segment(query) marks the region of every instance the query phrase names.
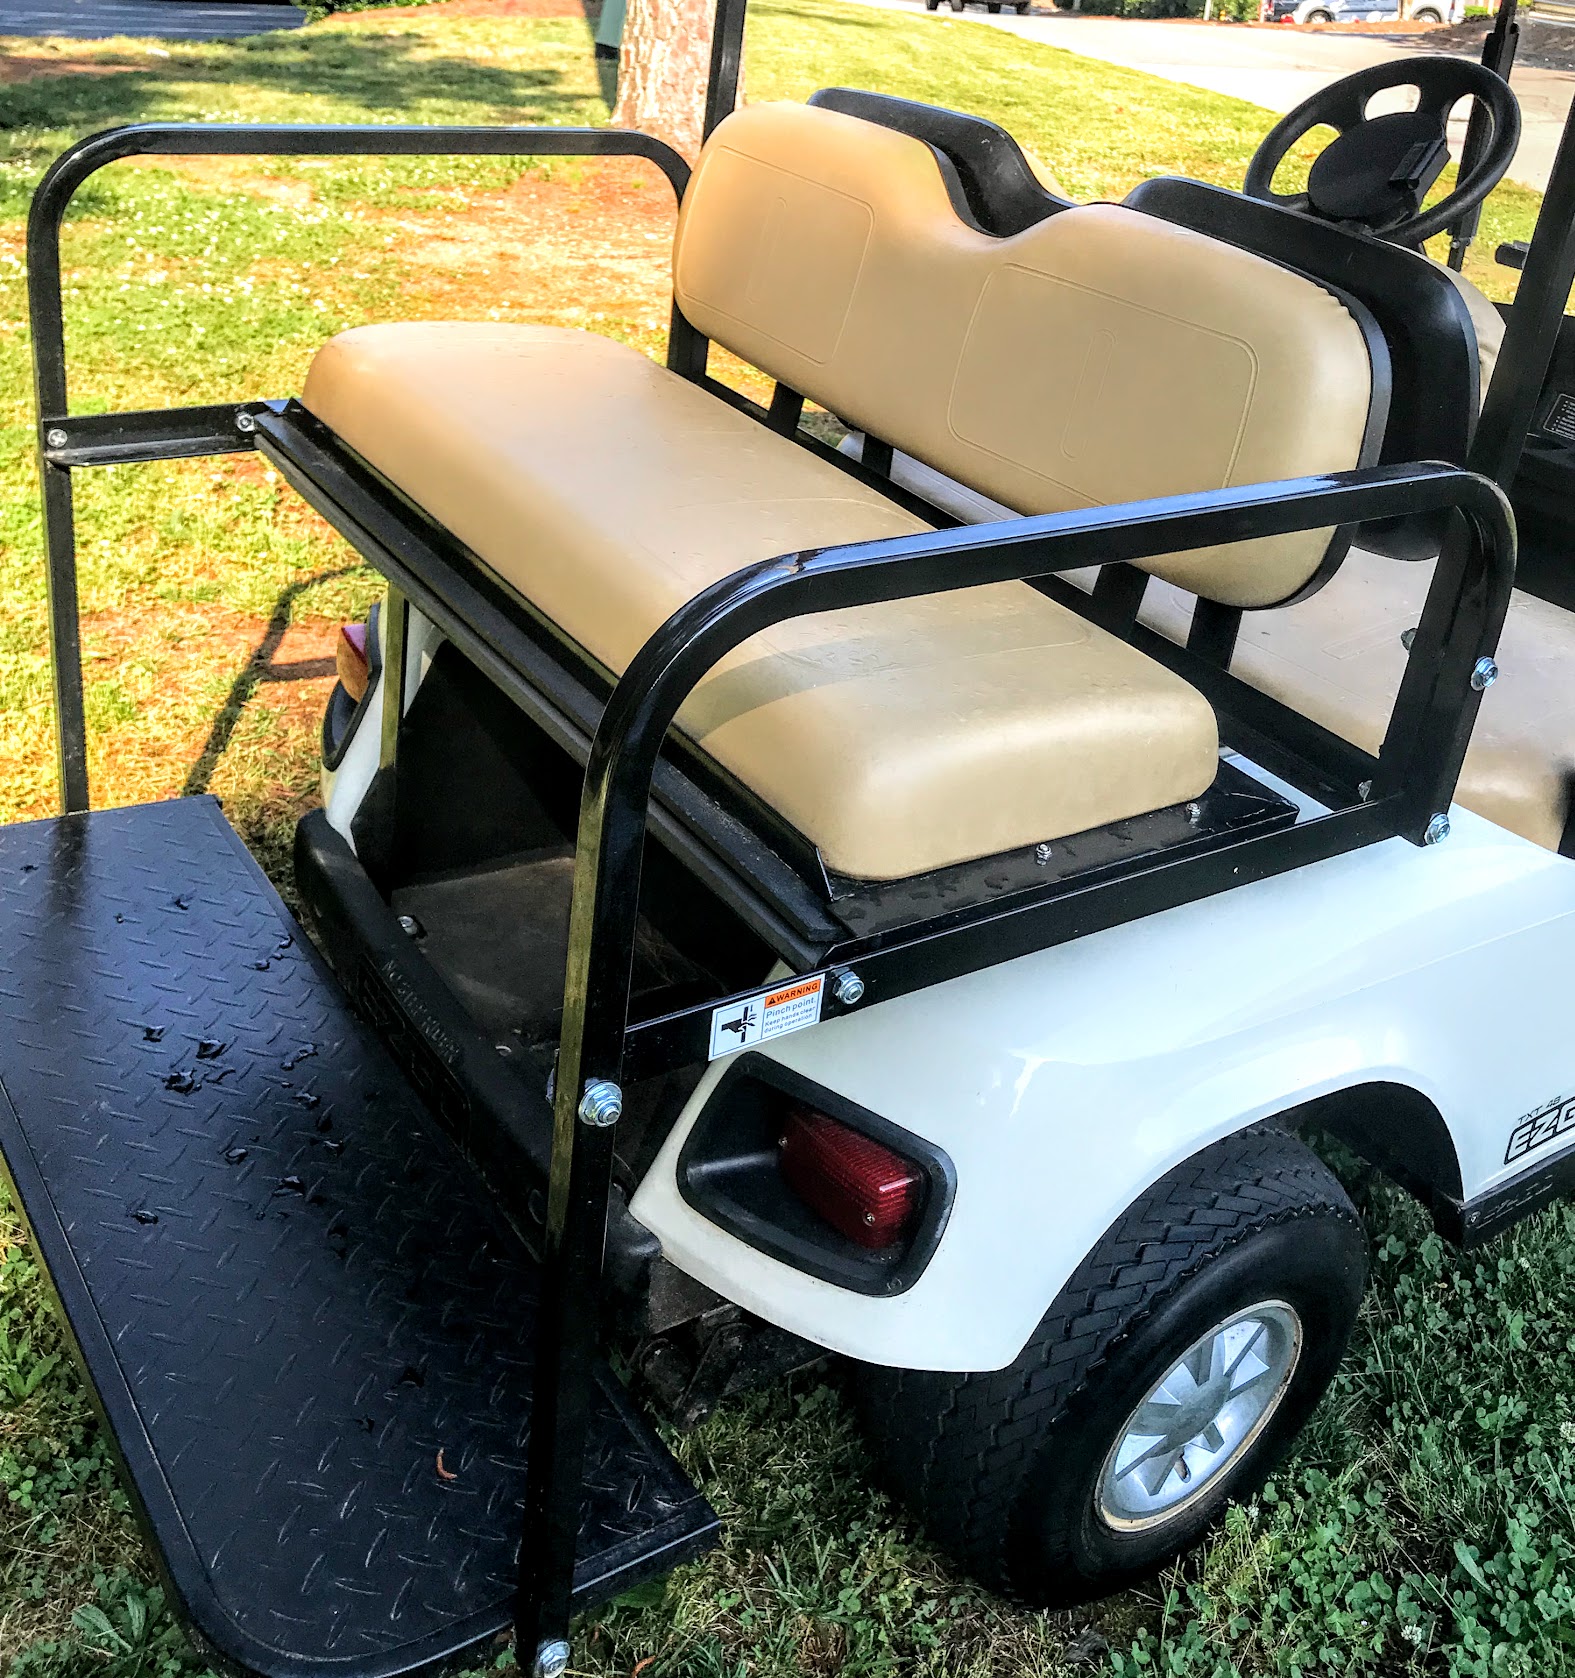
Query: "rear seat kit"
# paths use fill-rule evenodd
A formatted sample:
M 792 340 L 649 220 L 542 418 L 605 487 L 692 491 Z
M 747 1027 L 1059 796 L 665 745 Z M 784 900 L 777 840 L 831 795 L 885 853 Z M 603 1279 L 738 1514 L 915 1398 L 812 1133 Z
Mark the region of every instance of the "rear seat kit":
M 1501 629 L 1567 646 L 1562 610 L 1515 595 L 1515 477 L 1575 272 L 1575 138 L 1566 132 L 1509 324 L 1470 285 L 1417 252 L 1456 97 L 1484 113 L 1447 204 L 1457 234 L 1513 156 L 1519 114 L 1492 72 L 1409 60 L 1422 99 L 1400 130 L 1342 82 L 1340 131 L 1291 202 L 1271 182 L 1301 111 L 1268 138 L 1244 193 L 1159 177 L 1116 204 L 1072 204 L 995 124 L 856 89 L 735 109 L 743 1 L 720 0 L 704 148 L 694 168 L 652 137 L 607 129 L 142 125 L 84 139 L 50 169 L 33 204 L 29 261 L 63 815 L 0 832 L 0 1153 L 180 1608 L 216 1662 L 267 1678 L 377 1678 L 442 1668 L 510 1628 L 538 1678 L 567 1670 L 571 1617 L 705 1550 L 719 1523 L 642 1411 L 687 1423 L 736 1390 L 838 1356 L 886 1477 L 941 1543 L 986 1583 L 1031 1602 L 1074 1602 L 1152 1572 L 1263 1481 L 1337 1368 L 1366 1274 L 1356 1210 L 1299 1130 L 1333 1131 L 1417 1193 L 1452 1238 L 1483 1239 L 1564 1186 L 1574 1129 L 1561 1000 L 1575 907 L 1561 741 L 1502 707 L 1472 745 Z M 76 416 L 67 395 L 59 233 L 74 192 L 128 156 L 586 156 L 654 164 L 679 200 L 667 364 L 592 333 L 478 321 L 363 325 L 320 348 L 297 398 Z M 297 826 L 293 881 L 308 939 L 210 800 L 91 811 L 77 603 L 72 474 L 100 466 L 255 450 L 387 580 L 386 597 L 347 637 L 323 727 L 322 803 Z M 773 387 L 760 404 L 712 373 L 714 344 Z M 1374 610 L 1348 627 L 1329 603 L 1359 587 Z

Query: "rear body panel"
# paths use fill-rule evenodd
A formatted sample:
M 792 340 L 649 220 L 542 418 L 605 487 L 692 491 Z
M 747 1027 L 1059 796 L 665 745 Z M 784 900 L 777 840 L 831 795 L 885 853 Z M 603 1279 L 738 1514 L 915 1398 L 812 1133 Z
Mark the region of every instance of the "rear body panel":
M 1395 840 L 952 981 L 766 1046 L 772 1059 L 921 1135 L 948 1155 L 957 1173 L 956 1203 L 932 1261 L 910 1289 L 894 1299 L 864 1297 L 803 1275 L 747 1246 L 698 1215 L 677 1192 L 674 1166 L 693 1120 L 728 1061 L 715 1062 L 635 1198 L 632 1209 L 676 1265 L 769 1321 L 858 1359 L 899 1366 L 979 1371 L 1009 1364 L 1075 1266 L 1143 1187 L 1217 1137 L 1340 1089 L 1375 1083 L 1410 1086 L 1438 1108 L 1453 1140 L 1465 1199 L 1473 1199 L 1566 1146 L 1559 1135 L 1522 1121 L 1575 1092 L 1566 977 L 1575 944 L 1575 866 L 1456 807 L 1449 840 L 1423 849 Z M 1528 1153 L 1524 1136 L 1550 1132 Z

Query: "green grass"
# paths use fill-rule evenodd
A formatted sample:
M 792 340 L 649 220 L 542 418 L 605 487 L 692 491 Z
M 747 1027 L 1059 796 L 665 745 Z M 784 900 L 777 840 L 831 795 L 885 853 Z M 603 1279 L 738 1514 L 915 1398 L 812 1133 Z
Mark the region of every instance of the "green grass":
M 1168 1580 L 1077 1614 L 1041 1617 L 996 1602 L 950 1570 L 879 1496 L 836 1386 L 810 1381 L 730 1406 L 678 1446 L 727 1522 L 720 1551 L 588 1621 L 577 1645 L 583 1671 L 664 1675 L 1169 1673 L 1173 1674 L 1575 1674 L 1571 1492 L 1575 1485 L 1575 1215 L 1552 1211 L 1479 1259 L 1444 1252 L 1407 1201 L 1374 1187 L 1366 1200 L 1377 1265 L 1359 1335 L 1333 1394 L 1272 1488 Z M 156 164 L 109 170 L 83 194 L 65 242 L 74 402 L 96 409 L 289 393 L 327 333 L 356 321 L 439 310 L 581 320 L 650 348 L 660 337 L 645 303 L 502 298 L 488 276 L 421 260 L 426 241 L 547 181 L 568 221 L 580 217 L 579 170 L 487 162 L 320 163 L 297 160 L 207 172 Z M 260 653 L 284 632 L 312 636 L 365 605 L 377 582 L 254 461 L 209 461 L 81 475 L 78 483 L 92 760 L 101 803 L 211 787 L 276 876 L 314 776 L 314 707 L 260 677 Z M 38 511 L 31 451 L 21 228 L 29 192 L 49 158 L 80 134 L 121 121 L 160 118 L 484 122 L 604 121 L 605 97 L 582 22 L 454 22 L 416 8 L 152 58 L 137 42 L 18 49 L 118 67 L 112 75 L 60 74 L 0 87 L 0 820 L 47 812 L 52 788 Z M 163 1606 L 96 1421 L 64 1350 L 18 1222 L 0 1204 L 0 1672 L 7 1678 L 196 1678 L 205 1671 Z M 869 85 L 994 116 L 1041 155 L 1077 197 L 1117 196 L 1150 174 L 1177 171 L 1234 185 L 1268 119 L 1242 103 L 1086 61 L 961 20 L 896 17 L 826 0 L 758 0 L 749 38 L 750 97 L 801 97 L 830 82 Z M 1510 187 L 1492 199 L 1479 251 L 1529 230 L 1536 196 Z M 1509 276 L 1479 263 L 1477 277 L 1500 289 Z

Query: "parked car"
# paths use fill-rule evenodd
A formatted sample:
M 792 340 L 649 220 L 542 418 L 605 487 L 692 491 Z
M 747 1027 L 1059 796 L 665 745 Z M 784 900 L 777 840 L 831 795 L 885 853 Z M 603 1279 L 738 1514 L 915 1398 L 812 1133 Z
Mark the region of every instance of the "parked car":
M 1371 22 L 1402 19 L 1433 24 L 1458 23 L 1464 20 L 1464 0 L 1427 0 L 1422 4 L 1406 5 L 1404 0 L 1269 0 L 1264 15 L 1265 21 L 1292 22 L 1299 24 L 1324 24 L 1350 21 Z

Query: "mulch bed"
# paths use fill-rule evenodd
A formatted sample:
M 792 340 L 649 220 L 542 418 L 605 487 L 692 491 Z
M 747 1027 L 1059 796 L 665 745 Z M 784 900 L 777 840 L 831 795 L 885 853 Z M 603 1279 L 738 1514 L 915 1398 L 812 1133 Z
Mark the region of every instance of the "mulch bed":
M 1575 27 L 1526 14 L 1523 10 L 1519 17 L 1520 37 L 1515 64 L 1560 71 L 1575 71 Z M 1492 26 L 1488 20 L 1478 20 L 1458 25 L 1427 31 L 1425 49 L 1479 56 L 1483 41 Z
M 105 75 L 147 67 L 143 65 L 64 54 L 20 54 L 0 52 L 0 85 L 21 83 L 35 78 L 68 74 Z

